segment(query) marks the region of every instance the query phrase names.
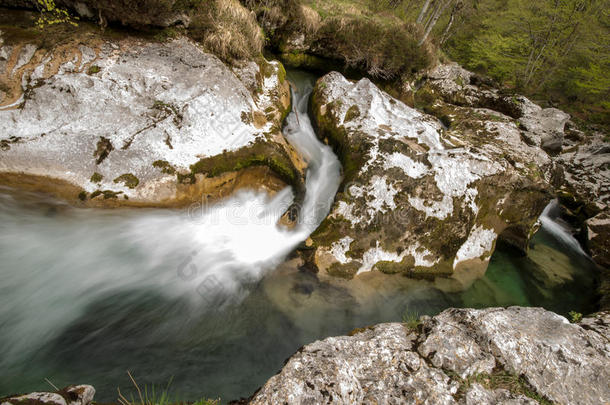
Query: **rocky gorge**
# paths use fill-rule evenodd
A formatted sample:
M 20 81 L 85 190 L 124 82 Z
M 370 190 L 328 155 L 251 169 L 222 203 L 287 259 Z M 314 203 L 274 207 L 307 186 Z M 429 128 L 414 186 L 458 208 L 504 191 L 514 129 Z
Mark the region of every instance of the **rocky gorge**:
M 78 209 L 125 208 L 191 208 L 222 203 L 252 190 L 280 200 L 288 186 L 294 197 L 273 220 L 299 232 L 311 200 L 306 197 L 312 167 L 322 164 L 298 148 L 285 123 L 289 113 L 300 130 L 311 121 L 312 135 L 333 149 L 342 166 L 339 190 L 330 203 L 321 201 L 313 217 L 320 220 L 298 245 L 274 259 L 273 266 L 289 266 L 332 289 L 373 276 L 429 281 L 452 293 L 464 291 L 484 275 L 497 245 L 508 246 L 514 254 L 527 255 L 545 207 L 556 197 L 562 218 L 597 266 L 599 312 L 572 323 L 552 312 L 537 308 L 446 309 L 438 315 L 402 322 L 360 326 L 349 336 L 326 338 L 301 347 L 246 403 L 607 403 L 610 399 L 608 368 L 610 361 L 609 309 L 610 149 L 602 133 L 584 134 L 562 110 L 541 107 L 522 95 L 506 93 L 489 80 L 452 63 L 438 64 L 399 81 L 392 90 L 371 76 L 351 79 L 347 72 L 330 71 L 320 76 L 311 90 L 311 101 L 299 110 L 296 86 L 288 80 L 283 63 L 261 55 L 229 64 L 185 34 L 160 40 L 130 33 L 108 34 L 83 23 L 76 34 L 43 42 L 27 34 L 29 28 L 6 26 L 11 17 L 3 16 L 0 32 L 0 184 L 13 189 L 48 193 Z M 3 398 L 1 404 L 45 403 L 89 405 L 96 389 L 82 384 L 51 393 L 40 392 Z M 121 22 L 127 26 L 191 24 L 192 14 L 171 8 L 157 20 L 147 17 Z M 104 13 L 110 22 L 120 20 L 121 11 L 64 2 L 89 16 Z M 295 238 L 282 234 L 271 242 Z M 261 266 L 256 277 L 271 270 Z

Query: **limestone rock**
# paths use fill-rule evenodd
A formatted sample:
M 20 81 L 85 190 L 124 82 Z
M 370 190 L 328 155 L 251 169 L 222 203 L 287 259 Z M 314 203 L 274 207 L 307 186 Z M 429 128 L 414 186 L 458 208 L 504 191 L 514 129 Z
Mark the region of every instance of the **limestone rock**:
M 56 392 L 35 392 L 27 394 L 8 397 L 0 399 L 0 404 L 5 405 L 18 405 L 26 403 L 32 405 L 89 405 L 93 400 L 95 389 L 89 385 L 79 385 L 75 386 L 68 386 Z
M 413 276 L 447 274 L 454 274 L 467 264 L 475 265 L 484 270 L 499 235 L 519 247 L 525 247 L 539 216 L 550 197 L 549 175 L 547 167 L 553 166 L 547 154 L 539 148 L 527 145 L 521 139 L 518 127 L 508 119 L 483 109 L 475 110 L 457 107 L 447 112 L 449 120 L 454 119 L 458 123 L 447 129 L 434 117 L 420 113 L 383 92 L 367 79 L 352 83 L 334 71 L 318 81 L 313 97 L 313 110 L 321 135 L 333 144 L 343 163 L 345 175 L 343 189 L 337 196 L 330 215 L 313 236 L 316 264 L 323 273 L 347 277 L 374 269 L 389 273 L 407 273 Z
M 0 47 L 0 55 L 8 54 L 6 66 L 0 70 L 0 80 L 13 90 L 0 101 L 0 174 L 2 182 L 18 186 L 22 183 L 41 183 L 49 191 L 63 190 L 72 199 L 79 198 L 93 204 L 175 205 L 201 200 L 202 196 L 221 196 L 240 186 L 264 187 L 275 191 L 287 183 L 300 189 L 303 183 L 303 166 L 280 132 L 281 123 L 289 106 L 289 88 L 279 62 L 262 62 L 249 67 L 251 74 L 242 80 L 215 56 L 205 53 L 195 43 L 183 38 L 168 43 L 144 42 L 130 38 L 109 42 L 93 36 L 88 39 L 54 47 L 47 51 L 27 43 Z M 29 181 L 6 173 L 64 182 L 53 188 L 48 181 Z M 258 81 L 257 91 L 251 92 L 252 81 Z M 256 171 L 255 175 L 247 175 L 249 169 Z
M 380 403 L 391 404 L 408 403 L 431 404 L 452 404 L 457 403 L 452 396 L 457 390 L 457 384 L 440 370 L 430 367 L 415 351 L 415 334 L 409 334 L 402 324 L 381 324 L 353 336 L 333 337 L 307 345 L 290 358 L 279 374 L 271 378 L 253 398 L 250 404 L 278 404 L 282 403 L 309 404 L 329 404 Z
M 403 324 L 381 324 L 359 330 L 352 336 L 332 337 L 305 346 L 292 356 L 278 374 L 270 379 L 251 399 L 252 404 L 283 403 L 391 403 L 412 404 L 419 403 L 442 404 L 535 404 L 542 398 L 561 404 L 604 404 L 610 400 L 610 350 L 608 330 L 610 319 L 607 313 L 584 319 L 580 325 L 569 323 L 565 318 L 540 308 L 512 308 L 468 309 L 449 309 L 434 317 L 426 319 L 416 331 Z
M 547 152 L 556 154 L 561 151 L 563 142 L 565 125 L 570 116 L 562 111 L 554 108 L 542 108 L 523 96 L 501 94 L 490 81 L 464 69 L 457 64 L 451 63 L 437 66 L 428 73 L 426 85 L 441 98 L 446 102 L 454 105 L 490 109 L 509 116 L 518 120 L 523 137 L 529 144 L 542 147 Z
M 594 261 L 604 267 L 610 268 L 610 210 L 606 210 L 589 219 L 585 222 L 586 230 L 586 245 Z

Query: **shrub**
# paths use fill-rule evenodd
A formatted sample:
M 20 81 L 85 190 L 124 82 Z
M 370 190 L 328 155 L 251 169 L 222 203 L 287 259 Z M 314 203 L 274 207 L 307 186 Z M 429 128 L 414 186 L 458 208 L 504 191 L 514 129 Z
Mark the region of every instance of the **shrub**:
M 358 17 L 349 17 L 339 16 L 326 19 L 316 36 L 317 50 L 326 57 L 342 59 L 347 66 L 364 71 L 371 76 L 382 79 L 393 79 L 398 77 L 403 73 L 411 73 L 427 67 L 433 62 L 434 54 L 428 45 L 418 46 L 418 40 L 421 36 L 420 28 L 411 24 L 404 24 L 396 21 Z
M 210 52 L 216 55 L 223 60 L 228 62 L 257 56 L 262 52 L 263 42 L 263 35 L 253 15 L 236 0 L 215 0 L 200 7 L 192 20 L 189 29 L 189 36 L 198 41 Z

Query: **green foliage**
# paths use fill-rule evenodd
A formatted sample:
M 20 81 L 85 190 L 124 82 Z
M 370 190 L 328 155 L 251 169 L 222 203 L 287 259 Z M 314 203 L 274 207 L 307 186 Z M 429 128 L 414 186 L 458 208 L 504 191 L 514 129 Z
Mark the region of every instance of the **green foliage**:
M 581 321 L 583 317 L 583 314 L 575 311 L 570 311 L 568 315 L 570 316 L 570 321 L 573 323 L 577 323 Z
M 75 22 L 78 18 L 70 15 L 67 10 L 57 7 L 54 0 L 37 0 L 37 5 L 40 11 L 40 15 L 36 22 L 36 26 L 41 30 L 50 25 L 66 23 L 77 27 L 77 23 Z
M 608 0 L 542 0 L 533 2 L 528 0 L 491 0 L 484 2 L 476 2 L 477 7 L 470 7 L 467 14 L 462 15 L 461 23 L 444 45 L 444 51 L 452 58 L 472 70 L 489 75 L 503 84 L 536 99 L 543 99 L 566 110 L 579 118 L 600 124 L 609 123 L 610 111 L 607 101 L 610 96 L 610 16 L 608 12 Z M 436 33 L 438 39 L 445 25 L 440 23 Z

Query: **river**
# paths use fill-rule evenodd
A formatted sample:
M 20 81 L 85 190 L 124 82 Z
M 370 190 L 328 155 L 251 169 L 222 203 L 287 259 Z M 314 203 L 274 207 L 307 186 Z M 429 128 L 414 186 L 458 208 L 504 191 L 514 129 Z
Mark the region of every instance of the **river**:
M 289 71 L 289 78 L 298 86 L 293 95 L 295 108 L 286 121 L 285 135 L 309 163 L 305 197 L 298 225 L 292 230 L 277 226 L 278 219 L 294 200 L 290 188 L 273 196 L 245 190 L 214 206 L 185 210 L 129 209 L 78 209 L 38 194 L 0 188 L 0 395 L 50 389 L 45 377 L 58 387 L 81 382 L 96 386 L 98 402 L 116 401 L 118 386 L 123 393 L 131 391 L 128 369 L 141 385 L 164 387 L 171 380 L 172 393 L 182 400 L 196 400 L 203 396 L 226 401 L 249 395 L 281 368 L 283 361 L 304 344 L 332 335 L 346 334 L 354 328 L 387 321 L 400 321 L 403 313 L 433 314 L 452 306 L 484 307 L 500 305 L 538 305 L 565 314 L 572 309 L 584 313 L 593 309 L 594 267 L 575 241 L 556 219 L 552 206 L 542 215 L 542 228 L 535 236 L 527 258 L 501 247 L 493 255 L 487 273 L 464 292 L 443 291 L 436 283 L 370 273 L 351 281 L 320 282 L 313 274 L 298 271 L 286 258 L 319 224 L 328 212 L 340 182 L 340 164 L 330 148 L 317 140 L 306 111 L 313 76 Z

